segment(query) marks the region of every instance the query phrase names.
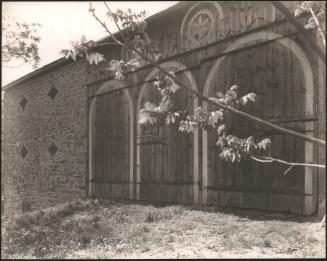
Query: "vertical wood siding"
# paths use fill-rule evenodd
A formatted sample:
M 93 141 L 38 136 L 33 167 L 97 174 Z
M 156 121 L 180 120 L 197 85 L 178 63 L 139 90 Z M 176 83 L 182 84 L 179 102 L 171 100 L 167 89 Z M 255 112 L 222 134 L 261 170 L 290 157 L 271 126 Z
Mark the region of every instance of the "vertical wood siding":
M 130 162 L 129 154 L 130 146 L 130 133 L 129 129 L 130 127 L 128 101 L 123 91 L 120 90 L 98 97 L 95 103 L 94 127 L 93 148 L 93 176 L 91 182 L 94 182 L 94 195 L 103 197 L 127 199 L 129 198 L 129 184 Z
M 295 29 L 286 22 L 270 26 L 248 37 L 245 32 L 283 18 L 271 5 L 258 1 L 228 1 L 220 2 L 221 14 L 215 13 L 216 31 L 202 45 L 229 37 L 239 33 L 245 33 L 242 37 L 225 41 L 205 48 L 200 48 L 172 59 L 192 68 L 188 73 L 192 73 L 199 91 L 209 96 L 214 96 L 218 91 L 225 92 L 231 85 L 238 84 L 241 96 L 249 92 L 255 92 L 258 96 L 255 104 L 249 103 L 243 110 L 259 117 L 305 134 L 312 135 L 317 122 L 317 109 L 313 102 L 317 99 L 314 84 L 321 75 L 311 73 L 317 71 L 317 60 L 310 52 L 301 36 L 295 35 Z M 134 156 L 135 168 L 133 185 L 136 191 L 133 199 L 156 202 L 191 204 L 197 201 L 195 193 L 202 192 L 202 199 L 197 199 L 204 204 L 275 210 L 288 210 L 298 213 L 312 213 L 315 209 L 316 173 L 300 167 L 295 167 L 287 176 L 283 174 L 286 167 L 279 164 L 263 164 L 251 161 L 244 161 L 238 164 L 224 162 L 219 157 L 220 149 L 215 145 L 217 137 L 215 133 L 204 133 L 197 141 L 201 146 L 195 151 L 193 134 L 179 133 L 177 126 L 144 126 L 133 138 L 138 151 Z M 129 118 L 139 115 L 130 115 L 126 98 L 121 91 L 115 91 L 99 97 L 96 108 L 93 154 L 95 189 L 95 195 L 112 198 L 128 198 L 130 141 L 129 128 L 137 128 L 137 117 L 134 121 L 134 126 L 130 126 Z M 245 137 L 253 135 L 272 139 L 272 155 L 282 159 L 293 162 L 315 161 L 315 150 L 301 140 L 274 132 L 255 123 L 226 114 L 226 120 L 230 128 L 230 132 Z M 163 52 L 165 57 L 180 53 L 195 47 L 186 42 L 181 27 L 189 21 L 188 14 L 194 17 L 211 4 L 207 3 L 203 5 L 197 3 L 200 10 L 190 8 L 182 13 L 172 14 L 170 18 L 150 24 L 148 32 L 154 46 Z M 158 104 L 160 96 L 157 90 L 150 84 L 140 84 L 130 89 L 133 101 L 136 105 L 140 99 L 141 109 L 147 100 Z M 189 105 L 189 111 L 194 110 L 192 97 L 181 89 L 176 97 L 176 106 L 181 109 Z M 150 74 L 150 68 L 136 73 L 132 78 L 140 83 Z M 195 154 L 199 159 L 198 165 L 203 171 L 199 173 L 194 172 Z M 224 56 L 216 56 L 230 49 L 234 44 L 236 49 Z M 284 39 L 263 43 L 278 36 L 285 35 Z M 290 1 L 285 3 L 291 10 L 295 9 L 295 4 Z M 219 66 L 212 71 L 220 57 L 224 57 Z M 183 73 L 178 76 L 190 84 L 189 80 Z M 246 43 L 247 37 L 256 40 Z M 135 104 L 134 111 L 140 110 Z M 246 49 L 241 48 L 252 45 Z

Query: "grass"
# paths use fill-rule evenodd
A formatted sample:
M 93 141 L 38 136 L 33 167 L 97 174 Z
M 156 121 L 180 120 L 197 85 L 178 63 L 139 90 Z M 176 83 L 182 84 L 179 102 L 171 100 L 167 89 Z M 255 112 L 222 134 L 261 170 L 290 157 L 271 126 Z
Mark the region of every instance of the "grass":
M 212 209 L 196 210 L 181 206 L 170 206 L 160 207 L 121 203 L 108 201 L 101 201 L 97 203 L 91 200 L 72 202 L 55 207 L 14 216 L 11 220 L 5 217 L 2 221 L 2 258 L 9 258 L 154 258 L 184 258 L 273 257 L 325 257 L 325 230 L 317 230 L 320 221 L 314 219 L 254 211 L 217 211 Z

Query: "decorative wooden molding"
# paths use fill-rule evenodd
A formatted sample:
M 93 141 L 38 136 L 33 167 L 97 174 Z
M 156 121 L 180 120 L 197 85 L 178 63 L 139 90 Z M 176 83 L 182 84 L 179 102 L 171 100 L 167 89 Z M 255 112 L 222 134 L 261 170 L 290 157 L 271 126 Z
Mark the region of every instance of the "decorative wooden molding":
M 216 18 L 217 14 L 221 21 L 223 21 L 224 17 L 223 11 L 219 3 L 215 1 L 202 1 L 194 5 L 190 8 L 184 17 L 181 26 L 180 30 L 180 34 L 181 46 L 184 48 L 193 48 L 203 44 L 202 42 L 210 41 L 210 37 L 212 37 L 212 35 L 216 35 L 215 28 L 216 30 Z M 209 5 L 213 8 L 209 8 L 205 5 Z
M 314 112 L 313 94 L 314 92 L 313 73 L 310 61 L 302 49 L 297 43 L 290 39 L 282 38 L 275 41 L 276 43 L 281 44 L 291 51 L 298 60 L 302 68 L 306 87 L 305 104 L 305 112 L 306 116 L 312 116 Z M 257 33 L 251 34 L 237 40 L 224 50 L 224 52 L 232 51 L 242 47 L 248 43 L 255 42 L 262 40 L 270 40 L 278 37 L 282 37 L 282 35 L 271 32 L 259 32 Z M 207 205 L 207 196 L 208 176 L 208 133 L 204 129 L 202 133 L 203 149 L 203 169 L 202 174 L 203 186 L 204 188 L 202 192 L 202 204 Z M 221 65 L 226 57 L 227 56 L 221 56 L 216 60 L 209 73 L 205 83 L 203 94 L 204 96 L 208 96 L 210 90 L 215 77 L 216 72 L 218 72 Z M 312 186 L 315 186 L 314 182 L 308 182 L 312 179 L 312 175 L 308 168 L 305 169 L 305 191 L 309 191 L 312 190 Z M 308 141 L 305 145 L 306 160 L 310 160 L 314 152 L 312 147 Z M 310 200 L 304 200 L 304 212 L 310 212 L 309 210 L 312 203 Z M 207 111 L 207 103 L 203 103 L 203 108 Z M 311 124 L 311 122 L 307 122 L 306 124 Z
M 198 130 L 196 129 L 193 134 L 193 170 L 194 174 L 193 178 L 194 182 L 194 204 L 199 204 L 199 187 L 198 183 L 199 179 L 199 159 L 198 155 L 199 147 L 198 141 L 199 137 Z M 140 200 L 140 194 L 141 172 L 141 159 L 140 155 L 141 153 L 140 149 L 140 145 L 137 145 L 136 155 L 137 153 L 136 162 L 136 168 L 137 166 L 136 175 L 136 200 Z M 181 63 L 172 61 L 161 64 L 160 66 L 165 69 L 168 68 L 177 68 L 178 70 L 182 70 L 187 69 L 185 65 Z M 148 82 L 142 85 L 139 95 L 136 110 L 138 116 L 141 108 L 141 102 L 145 91 L 148 86 Z M 190 71 L 185 71 L 184 73 L 193 89 L 197 90 L 197 85 L 194 77 Z M 149 73 L 145 79 L 145 81 L 148 81 L 154 77 L 160 70 L 156 68 Z M 137 137 L 139 137 L 141 133 L 141 129 L 140 124 L 137 124 Z M 198 98 L 194 98 L 193 104 L 194 110 L 198 105 Z
M 132 98 L 130 93 L 128 89 L 123 89 L 124 93 L 126 96 L 128 101 L 130 125 L 130 160 L 129 158 L 130 164 L 130 174 L 129 181 L 130 179 L 129 192 L 129 198 L 133 200 L 134 190 L 134 183 L 133 185 L 134 177 L 134 120 L 134 106 Z M 89 180 L 93 180 L 93 122 L 95 103 L 98 98 L 99 97 L 95 97 L 91 102 L 89 109 Z M 98 90 L 96 94 L 102 93 L 106 90 L 110 89 L 113 86 L 120 86 L 117 88 L 121 88 L 127 85 L 125 82 L 116 80 L 111 80 L 102 84 Z M 91 182 L 89 182 L 89 196 L 93 196 L 93 188 L 94 184 Z

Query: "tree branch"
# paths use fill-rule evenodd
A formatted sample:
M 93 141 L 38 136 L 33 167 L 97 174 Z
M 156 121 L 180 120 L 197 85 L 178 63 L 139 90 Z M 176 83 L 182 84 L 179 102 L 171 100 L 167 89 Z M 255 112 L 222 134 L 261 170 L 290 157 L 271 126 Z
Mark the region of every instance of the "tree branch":
M 92 8 L 92 5 L 90 1 L 90 6 L 89 10 L 92 14 L 95 19 L 100 23 L 103 28 L 104 26 L 104 28 L 112 38 L 112 39 L 120 45 L 124 46 L 124 44 L 117 39 L 114 35 L 115 34 L 112 34 L 104 22 L 101 21 L 95 14 L 95 10 L 96 9 Z
M 319 164 L 302 163 L 290 162 L 282 160 L 275 158 L 264 156 L 261 159 L 256 156 L 251 156 L 252 159 L 259 162 L 266 163 L 271 163 L 275 162 L 290 166 L 294 167 L 295 166 L 301 166 L 312 167 L 321 168 L 325 168 L 325 165 Z
M 312 9 L 313 8 L 309 8 L 311 14 L 315 22 L 317 27 L 322 39 L 323 43 L 323 44 L 326 48 L 325 37 L 325 36 L 323 32 L 317 17 Z
M 116 26 L 124 40 L 125 43 L 127 40 L 125 36 L 117 22 L 115 17 L 113 17 L 114 22 Z M 112 13 L 109 7 L 105 1 L 104 2 L 104 3 L 109 13 Z
M 299 22 L 288 10 L 280 1 L 270 1 L 271 4 L 283 14 L 285 15 L 285 16 L 294 26 L 305 38 L 308 42 L 311 47 L 318 55 L 324 62 L 326 65 L 326 62 L 325 51 L 320 48 L 309 33 Z
M 180 80 L 170 73 L 164 69 L 156 62 L 152 60 L 147 56 L 137 50 L 130 45 L 121 43 L 108 29 L 106 25 L 100 21 L 100 20 L 95 14 L 95 12 L 90 2 L 90 11 L 98 22 L 105 28 L 107 32 L 111 35 L 112 39 L 122 46 L 124 46 L 133 52 L 137 54 L 143 59 L 148 62 L 154 67 L 158 69 L 165 75 L 171 78 L 177 84 L 182 88 L 191 93 L 195 95 L 199 98 L 208 103 L 217 107 L 222 108 L 233 113 L 242 117 L 258 123 L 267 127 L 277 130 L 282 133 L 288 134 L 319 145 L 325 146 L 325 141 L 290 130 L 287 129 L 266 121 L 231 107 L 215 101 L 210 100 L 209 98 L 204 96 L 200 93 L 190 88 Z M 288 10 L 286 10 L 288 13 L 289 14 Z
M 325 141 L 293 131 L 279 126 L 261 119 L 249 114 L 231 107 L 225 105 L 215 101 L 213 101 L 194 90 L 188 87 L 181 81 L 173 75 L 166 71 L 159 65 L 151 60 L 146 56 L 129 46 L 126 47 L 135 52 L 146 61 L 150 62 L 152 66 L 160 70 L 164 74 L 174 80 L 176 84 L 177 84 L 184 89 L 194 94 L 201 99 L 207 102 L 207 103 L 226 110 L 231 112 L 242 117 L 258 123 L 267 127 L 278 130 L 279 132 L 288 134 L 292 136 L 298 137 L 316 144 L 320 145 L 325 146 Z
M 96 48 L 110 45 L 121 45 L 115 42 L 107 42 L 105 43 L 101 44 L 97 44 L 93 47 Z

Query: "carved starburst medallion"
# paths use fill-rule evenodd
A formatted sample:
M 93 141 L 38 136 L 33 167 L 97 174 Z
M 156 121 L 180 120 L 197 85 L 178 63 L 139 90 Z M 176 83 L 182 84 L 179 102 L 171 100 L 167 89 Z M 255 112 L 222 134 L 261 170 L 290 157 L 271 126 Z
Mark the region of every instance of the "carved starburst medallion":
M 189 23 L 188 34 L 190 39 L 194 41 L 202 41 L 207 39 L 213 31 L 214 27 L 214 17 L 212 13 L 208 10 L 200 10 L 194 14 Z

